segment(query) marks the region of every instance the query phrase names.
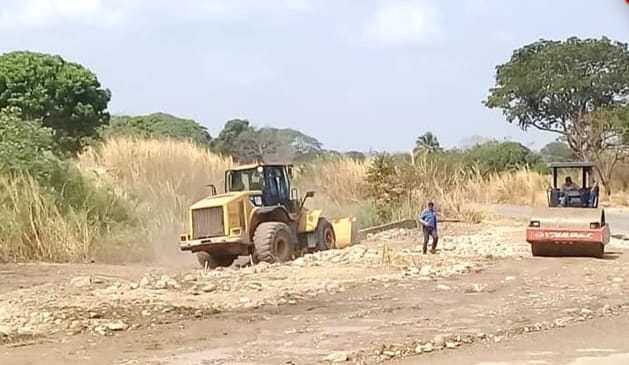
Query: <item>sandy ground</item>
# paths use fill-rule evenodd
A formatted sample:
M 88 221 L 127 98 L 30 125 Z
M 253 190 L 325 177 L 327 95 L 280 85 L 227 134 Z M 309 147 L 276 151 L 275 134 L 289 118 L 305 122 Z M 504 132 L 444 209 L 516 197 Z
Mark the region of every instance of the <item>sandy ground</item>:
M 326 364 L 330 363 L 455 364 L 569 364 L 599 345 L 587 338 L 601 339 L 596 330 L 612 319 L 618 323 L 629 323 L 629 257 L 625 241 L 615 239 L 604 259 L 576 258 L 532 258 L 523 237 L 522 222 L 507 220 L 477 226 L 454 224 L 444 227 L 439 254 L 423 256 L 417 247 L 418 232 L 406 230 L 385 231 L 354 247 L 309 255 L 286 265 L 269 265 L 205 272 L 192 267 L 188 270 L 163 267 L 84 265 L 0 265 L 0 364 L 146 364 L 159 365 L 200 364 Z M 594 355 L 622 355 L 629 343 L 618 340 L 608 349 Z M 546 358 L 536 352 L 533 340 L 544 344 Z M 585 343 L 571 343 L 576 337 Z M 612 327 L 622 334 L 622 326 Z
M 421 365 L 453 364 L 462 365 L 527 365 L 536 364 L 569 365 L 624 365 L 629 364 L 629 341 L 627 329 L 629 325 L 629 316 L 625 315 L 610 318 L 588 321 L 552 331 L 540 332 L 522 336 L 496 344 L 481 343 L 462 348 L 455 352 L 448 351 L 436 352 L 421 358 Z M 393 365 L 414 365 L 418 363 L 418 357 L 389 362 Z

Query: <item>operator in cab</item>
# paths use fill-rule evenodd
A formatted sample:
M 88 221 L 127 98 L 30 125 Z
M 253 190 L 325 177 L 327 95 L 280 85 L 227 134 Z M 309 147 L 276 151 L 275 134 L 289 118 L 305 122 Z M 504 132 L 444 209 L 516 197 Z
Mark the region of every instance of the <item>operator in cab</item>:
M 560 205 L 565 206 L 569 194 L 572 192 L 578 191 L 579 189 L 578 185 L 575 184 L 570 176 L 566 176 L 564 184 L 561 187 Z
M 577 190 L 580 188 L 571 180 L 573 179 L 569 176 L 568 175 L 565 179 L 565 181 L 561 188 L 562 192 L 565 192 Z

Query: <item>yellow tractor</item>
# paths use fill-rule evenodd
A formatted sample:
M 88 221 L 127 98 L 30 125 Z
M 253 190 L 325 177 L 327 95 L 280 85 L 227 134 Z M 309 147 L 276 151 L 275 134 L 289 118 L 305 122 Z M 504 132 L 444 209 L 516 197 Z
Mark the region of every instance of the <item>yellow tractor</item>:
M 257 163 L 250 165 L 240 166 L 226 171 L 224 193 L 217 195 L 215 186 L 209 185 L 211 191 L 209 196 L 192 204 L 190 208 L 187 227 L 188 232 L 180 235 L 180 250 L 196 253 L 200 265 L 207 268 L 213 268 L 230 266 L 238 256 L 251 256 L 254 263 L 263 262 L 273 263 L 289 261 L 305 253 L 346 247 L 359 241 L 354 217 L 331 219 L 324 218 L 320 209 L 309 210 L 304 207 L 306 200 L 314 196 L 314 191 L 308 191 L 303 198 L 299 198 L 297 189 L 292 186 L 293 166 L 289 164 L 273 164 Z

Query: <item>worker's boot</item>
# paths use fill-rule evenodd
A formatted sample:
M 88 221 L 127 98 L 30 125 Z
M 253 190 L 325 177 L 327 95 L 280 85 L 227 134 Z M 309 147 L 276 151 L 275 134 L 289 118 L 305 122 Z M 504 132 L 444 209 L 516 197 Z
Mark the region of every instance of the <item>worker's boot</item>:
M 432 243 L 431 251 L 429 251 L 433 254 L 437 253 L 436 252 L 436 249 L 438 241 L 438 237 L 434 237 Z

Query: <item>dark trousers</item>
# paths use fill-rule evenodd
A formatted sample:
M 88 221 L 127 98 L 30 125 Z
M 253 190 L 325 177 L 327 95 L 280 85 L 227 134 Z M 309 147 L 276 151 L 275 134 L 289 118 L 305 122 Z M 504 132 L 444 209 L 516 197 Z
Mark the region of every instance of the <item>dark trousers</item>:
M 424 238 L 423 245 L 423 253 L 427 252 L 428 241 L 432 235 L 432 244 L 431 251 L 435 251 L 437 246 L 438 240 L 438 234 L 436 229 L 432 227 L 428 227 L 424 226 L 423 229 L 423 234 Z

